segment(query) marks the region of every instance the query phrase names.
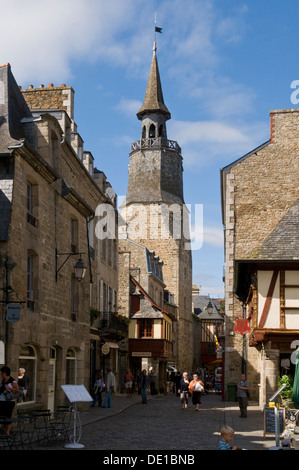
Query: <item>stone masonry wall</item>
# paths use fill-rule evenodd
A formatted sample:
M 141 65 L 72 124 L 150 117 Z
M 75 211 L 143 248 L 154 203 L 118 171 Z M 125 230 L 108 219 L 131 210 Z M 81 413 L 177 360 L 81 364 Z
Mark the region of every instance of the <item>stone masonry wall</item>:
M 163 227 L 163 221 L 159 215 L 159 205 L 154 206 L 149 204 L 145 204 L 146 211 L 141 213 L 143 214 L 139 220 L 140 224 L 148 227 L 148 234 L 150 235 L 150 227 L 153 222 L 155 227 L 152 237 L 135 239 L 135 241 L 145 246 L 150 250 L 154 250 L 157 255 L 163 260 L 163 272 L 164 282 L 168 290 L 174 294 L 174 302 L 178 306 L 177 321 L 175 325 L 176 333 L 174 337 L 174 353 L 176 360 L 176 364 L 180 371 L 186 370 L 191 372 L 193 363 L 192 328 L 193 323 L 192 316 L 192 262 L 191 251 L 185 249 L 185 242 L 187 241 L 183 236 L 177 240 L 171 237 L 165 238 L 165 227 Z M 132 238 L 137 235 L 135 233 L 130 236 L 130 223 L 128 226 L 128 237 Z
M 32 344 L 37 350 L 37 393 L 36 400 L 47 406 L 49 362 L 51 347 L 55 348 L 57 355 L 57 403 L 63 404 L 64 394 L 60 386 L 66 379 L 66 355 L 69 348 L 76 350 L 76 383 L 83 383 L 89 388 L 90 370 L 86 366 L 89 362 L 90 317 L 89 310 L 91 305 L 97 309 L 99 302 L 98 294 L 99 276 L 109 279 L 109 284 L 117 291 L 117 272 L 113 266 L 100 269 L 105 264 L 100 262 L 99 243 L 94 243 L 95 255 L 89 267 L 86 217 L 61 195 L 61 177 L 50 184 L 23 156 L 24 150 L 21 148 L 15 152 L 14 181 L 12 203 L 12 212 L 9 239 L 7 244 L 0 244 L 0 254 L 9 253 L 16 265 L 11 274 L 11 283 L 18 299 L 27 300 L 27 253 L 34 256 L 33 278 L 34 298 L 34 311 L 29 311 L 24 304 L 20 322 L 10 325 L 10 343 L 7 347 L 7 361 L 16 375 L 19 353 L 22 344 Z M 91 179 L 83 165 L 73 154 L 66 145 L 60 147 L 58 156 L 60 174 L 94 212 L 99 203 L 104 201 L 101 193 Z M 57 282 L 55 280 L 55 248 L 61 253 L 71 253 L 71 218 L 78 220 L 77 251 L 82 253 L 82 258 L 87 270 L 86 277 L 79 283 L 75 280 L 75 306 L 76 320 L 72 320 L 71 297 L 71 281 L 74 271 L 74 265 L 80 256 L 71 256 L 59 272 Z M 34 206 L 34 215 L 37 221 L 35 227 L 27 222 L 27 180 L 35 187 Z M 89 269 L 91 269 L 94 284 L 93 295 L 91 300 Z M 61 267 L 68 255 L 59 255 L 57 264 L 57 268 Z
M 244 259 L 254 257 L 254 250 L 264 241 L 295 202 L 299 196 L 298 178 L 299 174 L 299 155 L 297 139 L 299 128 L 299 110 L 291 111 L 272 112 L 272 143 L 253 155 L 233 167 L 231 172 L 234 177 L 234 191 L 235 203 L 234 207 L 235 221 L 235 238 L 236 246 L 235 259 Z
M 226 175 L 225 210 L 225 253 L 226 269 L 225 274 L 226 324 L 226 344 L 225 377 L 226 383 L 238 380 L 241 367 L 243 346 L 242 337 L 233 331 L 236 318 L 242 315 L 242 307 L 233 294 L 234 274 L 234 260 L 254 259 L 258 252 L 259 248 L 299 197 L 299 157 L 298 144 L 299 122 L 299 110 L 276 110 L 270 112 L 270 143 L 256 152 L 234 164 Z M 254 391 L 253 395 L 258 399 L 264 400 L 268 389 L 262 381 L 267 380 L 263 355 L 254 348 L 248 348 L 246 352 L 248 361 L 248 378 Z M 261 386 L 259 395 L 257 384 Z

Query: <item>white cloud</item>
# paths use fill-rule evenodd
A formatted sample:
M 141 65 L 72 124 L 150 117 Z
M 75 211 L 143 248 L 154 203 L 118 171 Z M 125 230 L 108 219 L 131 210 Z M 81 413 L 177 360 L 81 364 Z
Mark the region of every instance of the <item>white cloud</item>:
M 193 278 L 192 283 L 198 286 L 200 290 L 200 295 L 210 295 L 211 297 L 224 298 L 224 285 L 221 281 L 222 275 L 222 271 L 218 276 L 212 266 L 205 266 L 201 265 L 200 270 L 196 270 L 193 274 Z
M 253 149 L 267 140 L 269 131 L 267 122 L 253 124 L 216 121 L 205 121 L 191 122 L 185 121 L 170 121 L 168 126 L 169 130 L 168 134 L 174 136 L 182 148 L 182 153 L 185 167 L 207 167 L 221 161 L 221 166 L 227 157 L 233 161 Z
M 224 297 L 224 286 L 223 284 L 216 286 L 211 281 L 211 284 L 207 284 L 207 283 L 201 285 L 200 291 L 200 295 L 208 295 L 213 298 L 218 298 L 223 299 Z
M 136 118 L 136 114 L 142 106 L 142 102 L 138 100 L 122 98 L 119 103 L 115 106 L 115 109 L 126 115 L 130 117 Z
M 215 142 L 223 144 L 226 143 L 243 143 L 249 140 L 242 130 L 222 122 L 212 121 L 191 122 L 173 121 L 171 127 L 171 132 L 175 134 L 182 146 L 183 145 L 195 142 L 199 143 L 202 142 Z
M 224 237 L 222 228 L 209 226 L 204 226 L 203 231 L 203 243 L 217 247 L 223 247 L 224 245 Z
M 158 53 L 163 54 L 163 63 L 169 75 L 177 87 L 177 91 L 194 102 L 193 106 L 197 106 L 195 99 L 209 114 L 218 116 L 237 115 L 251 110 L 254 95 L 250 89 L 245 88 L 219 73 L 223 57 L 219 49 L 224 42 L 229 43 L 240 41 L 243 33 L 246 8 L 233 9 L 225 15 L 219 13 L 216 2 L 209 0 L 164 0 L 155 4 L 138 0 L 52 0 L 51 4 L 38 0 L 0 0 L 1 18 L 0 41 L 0 55 L 2 63 L 10 62 L 17 82 L 26 88 L 30 83 L 38 87 L 41 82 L 47 85 L 50 81 L 58 85 L 72 80 L 79 64 L 83 67 L 90 63 L 107 63 L 111 66 L 120 68 L 132 77 L 140 76 L 147 77 L 149 63 L 144 58 L 146 53 L 150 59 L 153 35 L 155 5 L 157 10 L 157 21 L 163 28 L 163 35 L 158 38 Z
M 65 81 L 72 77 L 74 64 L 92 62 L 101 57 L 124 64 L 126 59 L 124 54 L 125 46 L 118 36 L 128 28 L 138 4 L 135 0 L 115 0 L 108 2 L 104 0 L 52 0 L 51 3 L 37 0 L 16 0 L 12 1 L 0 0 L 1 21 L 0 38 L 0 56 L 3 63 L 10 62 L 12 66 L 14 74 L 19 82 L 31 80 L 50 81 L 61 80 Z
M 204 224 L 201 226 L 198 224 L 194 225 L 194 224 L 190 226 L 191 243 L 191 247 L 193 251 L 197 251 L 201 249 L 207 245 L 219 248 L 224 248 L 224 240 L 223 229 L 215 226 L 209 226 Z

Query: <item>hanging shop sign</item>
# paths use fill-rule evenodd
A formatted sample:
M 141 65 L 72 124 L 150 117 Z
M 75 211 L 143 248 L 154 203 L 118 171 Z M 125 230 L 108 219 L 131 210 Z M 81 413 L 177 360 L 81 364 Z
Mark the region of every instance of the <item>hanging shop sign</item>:
M 150 352 L 132 352 L 132 357 L 151 357 L 152 355 L 152 353 Z
M 8 304 L 6 307 L 6 320 L 13 323 L 17 322 L 20 320 L 20 316 L 21 308 L 22 308 L 20 304 Z
M 103 354 L 105 355 L 109 354 L 110 350 L 110 348 L 108 344 L 106 342 L 104 345 L 103 343 L 102 350 L 101 348 Z
M 237 319 L 235 329 L 234 327 L 234 331 L 242 335 L 243 335 L 249 332 L 250 331 L 249 322 L 247 319 Z

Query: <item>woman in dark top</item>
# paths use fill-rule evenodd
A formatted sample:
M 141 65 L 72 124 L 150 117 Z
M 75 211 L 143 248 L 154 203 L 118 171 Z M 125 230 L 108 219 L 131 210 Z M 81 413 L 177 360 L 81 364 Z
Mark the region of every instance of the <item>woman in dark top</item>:
M 15 379 L 10 375 L 11 371 L 9 367 L 5 366 L 0 369 L 1 371 L 2 383 L 0 387 L 0 397 L 3 396 L 0 402 L 0 416 L 8 418 L 12 418 L 12 413 L 15 406 L 15 400 L 6 401 L 3 394 L 4 394 L 5 390 L 16 392 L 19 392 L 19 387 Z M 5 426 L 6 430 L 6 434 L 9 435 L 11 428 L 12 424 L 10 423 Z
M 183 376 L 180 382 L 180 388 L 179 390 L 182 409 L 188 408 L 189 388 L 189 384 L 188 375 L 186 371 L 185 373 L 184 371 Z
M 25 398 L 27 394 L 29 383 L 29 379 L 27 375 L 25 373 L 25 369 L 23 368 L 19 368 L 18 383 L 20 390 L 24 391 L 23 392 L 23 397 L 22 401 L 25 401 Z

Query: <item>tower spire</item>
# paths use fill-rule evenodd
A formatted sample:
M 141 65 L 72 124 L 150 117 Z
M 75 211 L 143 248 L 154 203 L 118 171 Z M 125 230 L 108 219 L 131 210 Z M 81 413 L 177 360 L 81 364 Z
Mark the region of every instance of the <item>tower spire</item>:
M 157 28 L 155 25 L 155 36 L 153 50 L 153 54 L 149 76 L 144 100 L 143 104 L 137 114 L 138 119 L 142 120 L 143 117 L 148 114 L 162 114 L 165 118 L 166 121 L 172 117 L 169 111 L 164 102 L 160 76 L 156 52 L 157 50 L 156 35 L 156 31 L 162 32 L 162 28 Z

